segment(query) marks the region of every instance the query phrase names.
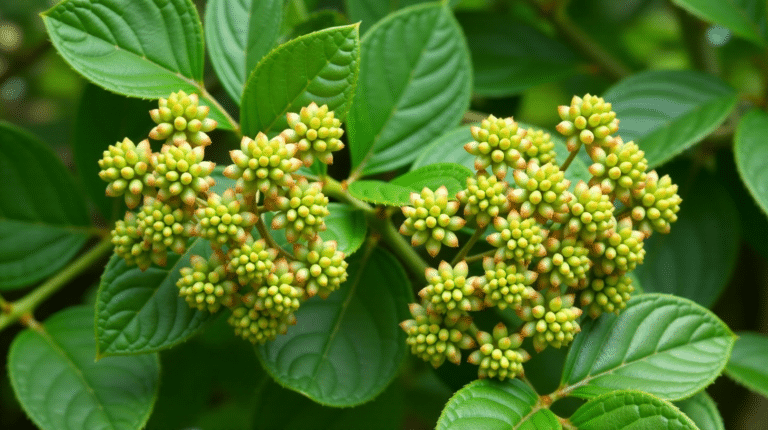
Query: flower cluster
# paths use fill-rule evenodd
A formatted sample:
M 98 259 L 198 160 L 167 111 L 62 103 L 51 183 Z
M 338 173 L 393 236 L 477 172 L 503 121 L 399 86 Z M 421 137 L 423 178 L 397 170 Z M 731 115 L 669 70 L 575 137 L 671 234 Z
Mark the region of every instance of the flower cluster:
M 466 360 L 478 366 L 478 377 L 504 380 L 524 374 L 523 364 L 531 357 L 522 341 L 530 337 L 534 351 L 568 346 L 580 331 L 582 314 L 596 319 L 603 313 L 617 313 L 627 306 L 634 288 L 629 274 L 645 259 L 644 241 L 653 232 L 668 233 L 682 202 L 669 176 L 659 177 L 655 171 L 647 172 L 648 164 L 643 151 L 633 142 L 624 142 L 617 134 L 619 122 L 610 104 L 598 96 L 574 97 L 569 106 L 560 106 L 558 112 L 562 121 L 556 128 L 566 139 L 565 148 L 571 153 L 563 165 L 557 164 L 556 141 L 545 131 L 521 127 L 511 118 L 498 118 L 492 115 L 470 130 L 474 140 L 463 147 L 475 158 L 476 175 L 466 179 L 466 187 L 452 199 L 445 187 L 412 195 L 411 205 L 402 208 L 406 218 L 399 232 L 412 236 L 412 246 L 426 244 L 429 255 L 436 256 L 442 243 L 457 248 L 462 227 L 474 229 L 474 233 L 451 263 L 442 260 L 436 268 L 426 269 L 426 285 L 420 292 L 421 304 L 411 304 L 412 319 L 402 322 L 412 353 L 436 367 L 447 361 L 459 364 L 462 350 L 470 350 Z M 494 307 L 513 310 L 522 322 L 516 329 L 499 323 L 491 334 L 478 329 L 473 320 L 473 313 Z M 589 179 L 572 182 L 566 170 L 583 146 L 592 161 Z M 488 228 L 486 251 L 473 246 Z M 482 259 L 482 266 L 469 264 Z
M 231 310 L 229 321 L 237 335 L 255 343 L 264 343 L 285 332 L 296 320 L 295 314 L 303 302 L 316 294 L 326 298 L 347 280 L 347 266 L 344 254 L 335 241 L 324 241 L 319 234 L 325 230 L 324 218 L 329 215 L 328 201 L 319 182 L 310 182 L 298 172 L 299 167 L 317 158 L 324 162 L 332 161 L 331 152 L 343 148 L 341 123 L 326 106 L 311 105 L 286 117 L 291 128 L 270 140 L 264 133 L 242 139 L 240 149 L 229 152 L 233 163 L 223 170 L 223 175 L 232 181 L 231 187 L 213 193 L 215 164 L 204 160 L 206 147 L 212 143 L 208 133 L 214 130 L 216 122 L 207 118 L 209 108 L 200 104 L 197 95 L 179 92 L 160 100 L 158 108 L 149 113 L 157 125 L 149 134 L 150 138 L 166 141 L 159 152 L 152 153 L 147 139 L 136 145 L 128 139 L 109 147 L 100 161 L 100 177 L 108 183 L 107 196 L 124 196 L 129 208 L 138 208 L 116 223 L 112 238 L 116 255 L 143 271 L 153 265 L 166 266 L 172 254 L 178 255 L 180 277 L 177 282 L 179 293 L 191 307 L 214 314 L 224 307 Z M 271 210 L 273 231 L 285 227 L 285 238 L 293 244 L 293 249 L 283 249 L 263 220 Z M 200 240 L 210 245 L 201 256 Z M 189 245 L 197 252 L 187 251 Z

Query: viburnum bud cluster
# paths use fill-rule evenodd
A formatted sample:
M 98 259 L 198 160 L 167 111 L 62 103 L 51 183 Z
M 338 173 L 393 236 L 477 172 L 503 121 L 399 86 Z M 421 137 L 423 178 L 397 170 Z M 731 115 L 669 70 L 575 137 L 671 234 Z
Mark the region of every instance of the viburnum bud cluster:
M 149 114 L 158 125 L 150 131 L 149 138 L 166 141 L 159 152 L 152 153 L 148 139 L 135 144 L 127 138 L 109 147 L 99 162 L 101 178 L 107 182 L 107 196 L 124 196 L 130 210 L 115 226 L 112 236 L 116 256 L 144 271 L 155 265 L 165 267 L 173 257 L 178 275 L 179 295 L 192 307 L 201 311 L 214 313 L 225 307 L 232 311 L 228 320 L 237 335 L 255 343 L 264 343 L 287 331 L 296 321 L 296 312 L 304 301 L 315 295 L 326 298 L 347 280 L 347 264 L 344 253 L 333 240 L 324 240 L 319 234 L 325 230 L 325 217 L 329 215 L 328 201 L 319 182 L 310 182 L 297 171 L 304 164 L 309 165 L 316 158 L 326 163 L 332 162 L 332 152 L 343 148 L 341 123 L 327 106 L 310 105 L 286 116 L 291 128 L 271 139 L 261 132 L 253 137 L 243 137 L 239 149 L 230 152 L 232 164 L 216 172 L 214 162 L 204 160 L 206 147 L 212 143 L 209 133 L 215 129 L 216 122 L 207 118 L 209 107 L 200 104 L 199 96 L 181 91 L 161 100 Z M 263 220 L 271 212 L 273 230 L 285 228 L 285 236 L 294 249 L 283 249 Z M 214 192 L 217 174 L 233 181 L 232 187 Z M 204 255 L 199 254 L 201 240 L 209 245 Z
M 399 232 L 412 236 L 412 246 L 426 245 L 429 255 L 436 256 L 442 244 L 458 248 L 463 229 L 472 235 L 453 260 L 425 270 L 426 285 L 420 292 L 421 304 L 411 304 L 412 318 L 400 324 L 407 333 L 407 341 L 415 355 L 436 367 L 446 360 L 459 364 L 462 349 L 470 350 L 466 360 L 478 366 L 478 377 L 504 380 L 524 374 L 523 364 L 531 357 L 524 340 L 529 337 L 536 353 L 548 347 L 566 348 L 580 332 L 582 313 L 597 319 L 602 313 L 618 313 L 626 307 L 634 289 L 630 272 L 644 261 L 644 242 L 653 232 L 668 233 L 682 202 L 670 178 L 650 171 L 641 147 L 618 137 L 619 121 L 609 102 L 590 94 L 573 98 L 570 105 L 557 108 L 562 121 L 556 128 L 566 139 L 565 145 L 542 130 L 521 127 L 514 119 L 490 116 L 471 128 L 473 141 L 463 146 L 474 158 L 475 175 L 466 179 L 466 187 L 452 198 L 444 186 L 436 190 L 426 188 L 411 197 L 411 205 L 403 208 L 405 220 Z M 513 310 L 522 322 L 514 331 L 500 323 L 489 334 L 475 326 L 473 313 L 495 307 Z M 591 159 L 590 178 L 571 181 L 567 170 L 582 146 Z M 475 242 L 484 236 L 491 248 L 469 256 Z M 557 163 L 558 146 L 570 153 L 564 163 Z

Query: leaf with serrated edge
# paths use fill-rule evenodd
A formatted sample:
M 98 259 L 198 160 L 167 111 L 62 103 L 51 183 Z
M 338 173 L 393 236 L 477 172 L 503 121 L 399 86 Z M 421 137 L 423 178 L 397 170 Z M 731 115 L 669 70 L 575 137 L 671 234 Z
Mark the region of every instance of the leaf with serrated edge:
M 666 430 L 699 430 L 692 420 L 684 414 L 671 403 L 644 392 L 632 390 L 621 390 L 604 394 L 593 399 L 580 407 L 570 418 L 570 422 L 581 430 L 628 430 L 643 429 Z
M 737 98 L 736 92 L 722 81 L 713 76 L 693 71 L 647 71 L 630 76 L 607 90 L 604 95 L 605 100 L 611 103 L 619 121 L 619 135 L 626 141 L 635 141 L 644 152 L 650 168 L 661 165 L 685 149 L 697 143 L 712 132 L 724 121 L 735 105 Z
M 604 314 L 596 320 L 587 320 L 582 325 L 582 331 L 575 338 L 568 355 L 561 380 L 565 391 L 577 397 L 591 398 L 613 390 L 630 388 L 644 391 L 667 400 L 678 400 L 691 396 L 711 383 L 723 371 L 736 337 L 723 322 L 708 310 L 689 300 L 675 296 L 659 294 L 644 294 L 632 298 L 620 315 Z
M 61 56 L 78 72 L 90 81 L 110 91 L 134 97 L 156 99 L 180 90 L 200 93 L 202 86 L 204 55 L 202 25 L 192 0 L 135 0 L 120 2 L 105 0 L 64 0 L 42 14 L 43 21 L 52 43 Z M 210 117 L 218 121 L 220 128 L 231 129 L 233 125 L 228 122 L 225 115 L 215 106 L 201 97 L 201 103 L 211 107 Z
M 698 428 L 705 430 L 725 430 L 724 423 L 716 404 L 706 392 L 703 391 L 687 399 L 674 403 L 678 408 L 696 424 Z
M 676 4 L 696 16 L 706 21 L 715 23 L 724 26 L 734 33 L 760 45 L 765 46 L 766 42 L 766 2 L 762 0 L 671 0 Z
M 371 400 L 384 390 L 397 372 L 406 352 L 405 334 L 397 325 L 410 315 L 406 304 L 411 300 L 410 284 L 404 270 L 393 256 L 378 246 L 372 250 L 369 259 L 357 252 L 349 261 L 348 280 L 325 300 L 316 296 L 302 304 L 296 315 L 297 324 L 289 328 L 287 333 L 255 349 L 264 368 L 281 385 L 303 394 L 318 403 L 338 407 L 354 406 Z
M 10 124 L 0 121 L 0 169 L 2 176 L 0 183 L 0 272 L 0 290 L 9 290 L 27 286 L 46 278 L 61 268 L 78 253 L 88 239 L 88 217 L 85 202 L 69 172 L 48 147 L 31 134 Z
M 453 163 L 438 163 L 413 170 L 398 177 L 392 180 L 391 184 L 397 185 L 409 188 L 419 193 L 424 188 L 435 190 L 442 186 L 447 187 L 449 196 L 453 196 L 460 191 L 466 188 L 466 179 L 474 175 L 471 170 L 463 166 Z
M 768 114 L 755 108 L 743 116 L 739 123 L 734 139 L 735 143 L 734 152 L 737 167 L 742 180 L 753 197 L 765 214 L 768 214 L 768 147 L 765 143 L 765 138 L 768 133 Z
M 213 67 L 220 79 L 222 84 L 232 99 L 239 103 L 248 74 L 273 47 L 279 35 L 283 9 L 283 0 L 211 0 L 206 4 L 205 23 L 205 35 L 209 53 Z
M 562 428 L 556 417 L 550 410 L 541 408 L 538 395 L 533 390 L 518 379 L 505 381 L 487 380 L 478 380 L 469 384 L 454 394 L 444 409 L 437 424 L 437 430 L 470 430 L 483 428 L 529 430 L 553 430 Z
M 330 110 L 334 110 L 336 118 L 344 119 L 354 94 L 359 68 L 359 52 L 360 48 L 358 24 L 353 25 L 334 27 L 298 37 L 276 48 L 260 61 L 247 80 L 241 103 L 241 121 L 244 135 L 254 136 L 259 132 L 278 132 L 287 127 L 286 112 L 299 112 L 300 108 L 314 102 L 320 105 L 327 104 Z
M 108 357 L 95 362 L 95 347 L 93 333 L 93 311 L 86 307 L 73 307 L 59 312 L 47 319 L 38 330 L 28 329 L 18 335 L 11 346 L 8 358 L 9 377 L 16 396 L 34 423 L 43 430 L 99 429 L 132 430 L 143 428 L 149 416 L 156 398 L 159 385 L 159 361 L 157 353 L 126 357 Z
M 736 334 L 741 338 L 737 340 L 729 361 L 725 370 L 725 374 L 737 382 L 752 390 L 768 398 L 768 371 L 765 364 L 768 360 L 768 335 L 749 332 L 740 332 Z
M 96 305 L 96 332 L 98 352 L 99 356 L 142 353 L 167 349 L 187 339 L 199 331 L 210 316 L 208 312 L 190 308 L 184 299 L 179 297 L 179 290 L 176 283 L 181 276 L 179 271 L 182 267 L 189 266 L 190 255 L 210 256 L 211 250 L 209 242 L 196 237 L 183 256 L 169 258 L 168 266 L 164 268 L 153 266 L 143 272 L 134 266 L 129 267 L 122 258 L 113 255 L 104 272 L 99 288 Z
M 407 164 L 417 157 L 424 144 L 440 136 L 444 131 L 457 125 L 468 107 L 471 94 L 471 63 L 467 46 L 460 28 L 447 5 L 434 3 L 409 7 L 389 15 L 369 30 L 363 38 L 360 77 L 358 87 L 348 120 L 350 148 L 355 176 L 384 172 Z

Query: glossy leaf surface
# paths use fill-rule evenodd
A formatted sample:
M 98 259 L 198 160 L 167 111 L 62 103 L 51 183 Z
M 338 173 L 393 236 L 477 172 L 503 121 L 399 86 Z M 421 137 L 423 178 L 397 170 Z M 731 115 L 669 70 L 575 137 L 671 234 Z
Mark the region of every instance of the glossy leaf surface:
M 581 430 L 614 430 L 647 429 L 670 430 L 698 430 L 697 426 L 685 415 L 671 403 L 643 392 L 631 390 L 622 390 L 604 394 L 588 402 L 577 410 L 569 420 Z
M 765 364 L 768 359 L 768 336 L 761 334 L 750 332 L 740 332 L 726 369 L 726 375 L 750 389 L 768 398 L 768 370 Z

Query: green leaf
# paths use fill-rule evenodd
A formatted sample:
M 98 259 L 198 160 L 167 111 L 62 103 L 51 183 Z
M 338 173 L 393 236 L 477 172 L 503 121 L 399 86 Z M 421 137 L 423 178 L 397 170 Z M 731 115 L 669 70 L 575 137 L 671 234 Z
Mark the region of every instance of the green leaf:
M 105 195 L 106 183 L 97 176 L 99 171 L 98 160 L 103 157 L 103 153 L 108 147 L 127 137 L 136 143 L 146 138 L 149 131 L 154 125 L 148 113 L 150 109 L 158 107 L 147 101 L 123 97 L 102 89 L 94 85 L 87 85 L 84 90 L 78 111 L 74 129 L 73 155 L 81 181 L 89 197 L 108 221 L 113 221 L 122 217 L 126 209 L 122 198 L 109 198 Z
M 676 403 L 676 406 L 695 423 L 698 428 L 708 430 L 725 430 L 724 423 L 716 404 L 706 392 L 702 391 L 694 396 Z
M 96 306 L 96 325 L 97 351 L 99 356 L 144 353 L 170 348 L 197 333 L 210 316 L 208 312 L 190 308 L 184 299 L 179 297 L 179 291 L 176 283 L 181 276 L 179 271 L 182 267 L 189 266 L 190 255 L 201 255 L 207 258 L 211 253 L 210 244 L 205 239 L 197 238 L 191 242 L 186 253 L 178 258 L 175 254 L 170 254 L 167 267 L 153 266 L 143 272 L 135 266 L 128 266 L 122 258 L 114 254 L 105 269 L 99 288 Z
M 327 299 L 323 300 L 317 296 L 303 303 L 296 315 L 298 322 L 275 340 L 257 348 L 258 355 L 266 371 L 282 385 L 303 394 L 319 404 L 340 407 L 354 406 L 372 399 L 382 392 L 398 371 L 406 352 L 405 334 L 397 325 L 410 315 L 406 304 L 411 300 L 410 284 L 403 269 L 393 256 L 378 246 L 365 256 L 355 255 L 349 261 L 349 279 Z
M 273 47 L 279 34 L 283 8 L 283 0 L 211 0 L 206 4 L 205 21 L 205 34 L 212 65 L 222 84 L 233 100 L 239 103 L 247 76 Z
M 402 389 L 396 381 L 372 401 L 353 408 L 335 408 L 323 406 L 300 394 L 280 387 L 274 383 L 267 383 L 256 409 L 255 414 L 258 419 L 258 425 L 253 429 L 307 430 L 312 429 L 335 430 L 363 429 L 370 430 L 397 430 L 402 429 L 404 402 Z
M 0 170 L 2 177 L 0 184 L 0 290 L 8 290 L 27 286 L 35 283 L 58 271 L 78 253 L 88 239 L 88 215 L 83 197 L 68 171 L 51 150 L 34 136 L 10 124 L 0 121 Z
M 653 234 L 645 243 L 646 254 L 644 264 L 638 267 L 635 272 L 647 292 L 656 292 L 672 294 L 690 299 L 706 307 L 712 307 L 727 284 L 735 267 L 739 251 L 740 239 L 739 216 L 734 202 L 716 177 L 706 174 L 702 174 L 681 192 L 683 201 L 677 222 L 673 224 L 670 234 Z M 682 173 L 679 178 L 687 178 Z
M 107 0 L 64 0 L 42 14 L 43 21 L 52 43 L 61 56 L 79 73 L 90 81 L 110 91 L 129 96 L 150 99 L 166 97 L 172 92 L 183 90 L 189 93 L 201 93 L 202 86 L 204 55 L 202 25 L 191 0 L 134 0 L 127 2 L 118 2 Z M 210 117 L 218 121 L 220 129 L 230 129 L 234 128 L 215 104 L 201 96 L 201 103 L 211 107 Z
M 377 24 L 362 39 L 360 80 L 348 120 L 349 139 L 354 175 L 365 175 L 383 172 L 408 164 L 417 157 L 425 142 L 431 141 L 458 124 L 469 105 L 472 81 L 470 56 L 461 29 L 447 6 L 443 4 L 429 3 L 407 8 L 391 14 Z
M 358 250 L 363 243 L 365 239 L 367 231 L 367 225 L 364 213 L 346 204 L 331 202 L 328 206 L 330 214 L 325 217 L 325 221 L 327 229 L 319 234 L 324 241 L 335 240 L 338 245 L 338 250 L 343 252 L 348 256 Z
M 411 171 L 392 180 L 390 183 L 396 185 L 406 187 L 418 192 L 425 187 L 435 190 L 441 186 L 445 186 L 448 190 L 450 196 L 466 188 L 466 179 L 474 175 L 472 170 L 458 164 L 452 163 L 441 162 L 422 167 Z
M 538 430 L 561 429 L 562 427 L 556 417 L 550 410 L 541 408 L 537 403 L 539 399 L 537 394 L 533 390 L 518 379 L 502 382 L 494 380 L 476 380 L 458 391 L 449 401 L 439 419 L 437 425 L 437 430 L 505 429 L 530 430 Z
M 738 332 L 739 338 L 736 343 L 725 371 L 726 375 L 753 391 L 762 395 L 768 398 L 768 371 L 765 364 L 768 359 L 768 336 L 761 334 L 749 332 Z
M 570 419 L 571 423 L 581 430 L 628 430 L 633 429 L 676 430 L 698 430 L 697 426 L 691 420 L 672 404 L 647 393 L 633 390 L 622 390 L 607 393 L 589 401 L 577 410 Z
M 394 206 L 401 206 L 410 204 L 410 193 L 415 192 L 413 189 L 381 181 L 373 180 L 359 180 L 349 184 L 348 190 L 351 195 L 359 199 L 370 203 Z
M 736 131 L 734 152 L 738 170 L 743 181 L 755 200 L 765 213 L 768 213 L 768 147 L 765 143 L 765 138 L 768 132 L 768 114 L 757 109 L 753 109 L 743 116 Z
M 619 133 L 625 141 L 635 141 L 645 153 L 650 169 L 662 164 L 685 149 L 697 143 L 717 128 L 725 119 L 734 107 L 737 100 L 736 92 L 716 77 L 693 71 L 647 71 L 630 76 L 612 87 L 603 95 L 607 102 L 611 102 L 619 120 Z
M 763 46 L 766 44 L 766 2 L 762 0 L 673 0 L 674 3 L 696 16 L 706 21 L 721 25 L 727 28 L 737 35 Z
M 493 97 L 504 97 L 516 95 L 533 86 L 562 79 L 576 73 L 577 57 L 573 51 L 561 43 L 545 35 L 535 28 L 520 22 L 516 22 L 515 18 L 494 12 L 463 12 L 455 15 L 467 36 L 467 40 L 472 56 L 472 63 L 474 71 L 474 92 L 479 95 Z
M 475 157 L 464 150 L 463 145 L 473 140 L 470 130 L 470 125 L 465 125 L 457 128 L 443 135 L 432 141 L 411 166 L 412 171 L 428 165 L 445 162 L 459 164 L 473 170 Z M 584 163 L 583 159 L 577 156 L 573 161 L 566 172 L 566 177 L 574 184 L 581 180 L 589 182 L 591 175 L 588 170 L 588 166 Z M 557 132 L 548 132 L 555 143 L 556 159 L 561 165 L 570 156 L 564 140 Z M 539 128 L 523 123 L 519 123 L 520 127 L 527 128 Z
M 14 339 L 8 358 L 9 376 L 16 396 L 34 423 L 43 430 L 95 429 L 134 430 L 142 428 L 148 419 L 157 395 L 159 376 L 159 361 L 156 353 L 129 357 L 108 357 L 96 362 L 94 358 L 96 353 L 93 334 L 93 311 L 85 306 L 66 309 L 52 316 L 37 330 L 27 329 Z
M 431 1 L 432 0 L 390 0 L 386 1 L 376 0 L 345 0 L 347 10 L 347 14 L 351 22 L 361 21 L 361 32 L 363 33 L 368 30 L 371 26 L 389 14 L 399 9 L 414 5 Z M 448 0 L 451 6 L 455 5 L 460 0 Z
M 279 132 L 288 126 L 285 116 L 288 112 L 298 112 L 300 108 L 314 102 L 320 105 L 327 104 L 337 117 L 343 119 L 346 115 L 354 93 L 359 67 L 359 33 L 357 24 L 331 28 L 299 37 L 279 46 L 260 61 L 247 80 L 241 103 L 241 118 L 243 133 L 248 136 L 254 136 L 259 132 Z
M 673 296 L 657 294 L 643 294 L 631 299 L 621 315 L 605 314 L 596 320 L 586 320 L 569 351 L 561 381 L 565 386 L 565 390 L 576 397 L 591 398 L 616 389 L 638 389 L 667 400 L 677 400 L 691 396 L 711 383 L 723 371 L 736 338 L 723 322 L 708 310 L 689 300 Z

